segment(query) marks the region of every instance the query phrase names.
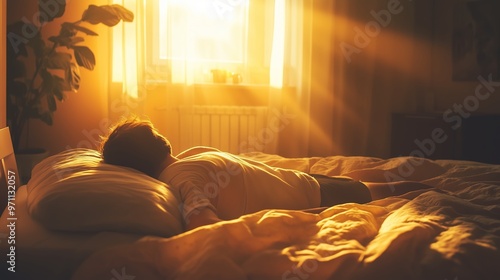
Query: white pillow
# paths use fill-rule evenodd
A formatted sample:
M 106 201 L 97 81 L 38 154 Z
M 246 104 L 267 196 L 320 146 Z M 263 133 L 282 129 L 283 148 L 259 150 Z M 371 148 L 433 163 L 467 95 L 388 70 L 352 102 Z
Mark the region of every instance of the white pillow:
M 103 163 L 99 152 L 88 149 L 71 149 L 47 158 L 34 167 L 31 178 L 27 185 L 28 195 L 28 210 L 33 218 L 49 229 L 56 230 L 84 232 L 113 231 L 170 237 L 182 232 L 182 220 L 179 208 L 179 195 L 165 184 L 140 172 L 133 169 Z

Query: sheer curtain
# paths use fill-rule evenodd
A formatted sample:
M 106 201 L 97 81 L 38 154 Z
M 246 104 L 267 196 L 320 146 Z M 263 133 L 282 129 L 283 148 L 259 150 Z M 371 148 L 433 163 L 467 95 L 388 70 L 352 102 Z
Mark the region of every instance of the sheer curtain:
M 159 128 L 172 131 L 175 124 L 161 124 L 167 119 L 172 119 L 175 112 L 170 108 L 182 106 L 186 107 L 204 103 L 197 99 L 196 91 L 202 88 L 240 91 L 265 90 L 267 115 L 268 124 L 259 131 L 267 139 L 256 149 L 264 152 L 277 153 L 281 136 L 294 126 L 279 125 L 279 129 L 274 129 L 277 115 L 302 115 L 308 113 L 309 81 L 309 68 L 304 66 L 309 60 L 310 41 L 308 1 L 266 0 L 216 0 L 212 1 L 200 0 L 181 1 L 177 0 L 112 0 L 133 11 L 135 15 L 134 23 L 123 25 L 113 29 L 112 79 L 110 93 L 110 115 L 114 118 L 131 113 L 156 117 Z M 188 134 L 192 128 L 188 125 L 177 128 L 173 134 Z M 307 133 L 296 133 L 301 145 L 307 144 Z M 308 118 L 295 122 L 295 126 L 307 129 Z M 151 102 L 154 94 L 163 96 Z M 234 107 L 245 102 L 234 100 Z M 163 113 L 151 108 L 163 108 Z M 230 101 L 223 100 L 225 105 L 231 105 Z
M 129 117 L 133 115 L 142 115 L 143 111 L 143 105 L 147 92 L 148 86 L 145 79 L 147 72 L 144 52 L 146 48 L 145 35 L 145 12 L 142 1 L 128 0 L 113 0 L 113 4 L 119 4 L 125 7 L 134 13 L 134 21 L 128 24 L 120 23 L 116 26 L 112 32 L 111 47 L 111 56 L 109 61 L 111 76 L 109 95 L 109 115 L 111 120 L 116 120 L 122 117 Z

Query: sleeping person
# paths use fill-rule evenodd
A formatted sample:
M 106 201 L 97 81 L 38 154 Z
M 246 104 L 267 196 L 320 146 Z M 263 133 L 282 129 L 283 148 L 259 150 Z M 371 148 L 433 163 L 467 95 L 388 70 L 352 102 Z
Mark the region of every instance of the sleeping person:
M 357 181 L 347 177 L 333 177 L 305 173 L 296 170 L 273 167 L 260 162 L 209 147 L 194 147 L 174 156 L 169 141 L 155 129 L 151 121 L 130 119 L 119 123 L 102 139 L 101 150 L 104 162 L 136 169 L 167 184 L 179 194 L 181 207 L 186 230 L 224 220 L 228 220 L 266 209 L 277 209 L 300 210 L 316 213 L 328 207 L 346 202 L 366 203 L 372 200 L 405 193 L 409 191 L 429 188 L 429 186 L 416 182 L 370 183 Z

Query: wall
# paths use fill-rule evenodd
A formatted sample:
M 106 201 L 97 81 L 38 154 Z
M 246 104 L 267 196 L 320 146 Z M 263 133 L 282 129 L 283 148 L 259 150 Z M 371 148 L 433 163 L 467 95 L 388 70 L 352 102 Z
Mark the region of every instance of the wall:
M 429 69 L 432 78 L 431 80 L 430 89 L 434 98 L 434 111 L 442 112 L 453 108 L 454 104 L 463 104 L 465 100 L 474 96 L 475 90 L 479 83 L 479 80 L 465 81 L 452 81 L 452 68 L 453 62 L 452 57 L 452 53 L 453 15 L 453 8 L 456 1 L 452 0 L 445 0 L 439 1 L 435 0 L 434 7 L 435 11 L 434 38 L 433 36 L 434 47 L 432 51 L 432 63 Z M 480 102 L 477 107 L 472 113 L 478 114 L 487 113 L 500 113 L 500 93 L 497 91 L 491 94 L 488 99 Z M 500 12 L 498 4 L 495 12 L 498 16 Z
M 424 39 L 418 38 L 417 34 L 428 32 L 426 26 L 419 30 L 416 21 L 416 3 L 401 2 L 395 10 L 392 5 L 398 1 L 388 0 L 366 1 L 359 0 L 355 1 L 333 1 L 331 15 L 332 29 L 330 33 L 330 46 L 331 56 L 317 56 L 324 59 L 320 64 L 330 63 L 329 67 L 322 67 L 328 71 L 317 84 L 323 84 L 325 88 L 314 92 L 311 103 L 311 110 L 317 112 L 315 124 L 323 130 L 324 134 L 316 137 L 310 137 L 310 150 L 313 155 L 337 154 L 342 155 L 360 155 L 382 157 L 388 157 L 390 149 L 391 117 L 392 112 L 415 112 L 420 105 L 418 85 L 422 84 L 422 73 L 427 72 L 429 64 L 422 60 L 423 48 L 427 54 L 430 43 Z M 316 94 L 321 91 L 330 95 L 322 98 Z M 324 32 L 318 29 L 319 39 Z M 325 43 L 320 50 L 328 48 Z M 323 144 L 317 141 L 324 137 Z M 313 67 L 318 62 L 314 61 Z
M 92 147 L 101 132 L 106 129 L 107 121 L 107 98 L 108 84 L 109 30 L 105 25 L 87 26 L 100 35 L 85 37 L 86 45 L 94 52 L 96 59 L 96 67 L 92 72 L 81 67 L 81 84 L 78 92 L 66 92 L 67 98 L 64 102 L 57 104 L 58 110 L 54 113 L 54 126 L 48 126 L 37 120 L 30 120 L 29 146 L 48 148 L 50 153 L 56 153 L 67 148 L 84 147 Z M 90 4 L 103 4 L 98 1 L 83 0 L 79 1 L 69 1 L 64 16 L 55 20 L 44 27 L 44 38 L 59 32 L 58 25 L 65 21 L 76 21 L 80 19 L 83 12 Z M 8 21 L 13 22 L 25 17 L 31 21 L 37 10 L 37 0 L 18 1 L 14 0 L 8 0 Z
M 1 1 L 0 4 L 0 57 L 2 58 L 0 61 L 0 121 L 0 128 L 5 127 L 6 125 L 6 65 L 6 61 L 4 58 L 6 55 L 6 31 L 7 1 Z
M 417 52 L 413 66 L 419 79 L 397 88 L 397 93 L 387 97 L 388 86 L 376 84 L 375 95 L 395 103 L 404 103 L 406 106 L 389 106 L 379 109 L 372 114 L 374 118 L 378 118 L 377 123 L 383 124 L 381 131 L 374 131 L 367 137 L 345 138 L 346 145 L 363 145 L 364 139 L 370 139 L 367 150 L 352 149 L 348 154 L 363 154 L 387 157 L 390 146 L 390 116 L 393 112 L 422 113 L 441 112 L 451 108 L 456 104 L 460 104 L 474 93 L 478 82 L 454 82 L 451 78 L 452 64 L 451 49 L 454 0 L 417 0 L 412 15 L 404 14 L 396 18 L 389 28 L 399 29 L 398 24 L 407 25 L 406 29 L 411 31 L 413 21 L 415 26 L 414 48 L 406 52 Z M 86 37 L 87 41 L 96 54 L 97 67 L 93 72 L 82 69 L 81 75 L 82 85 L 78 93 L 68 93 L 68 99 L 63 103 L 58 103 L 58 110 L 55 114 L 54 125 L 49 127 L 38 121 L 32 121 L 30 139 L 33 146 L 44 146 L 54 153 L 69 147 L 91 147 L 98 135 L 106 129 L 108 114 L 108 86 L 107 82 L 109 50 L 107 46 L 109 39 L 109 29 L 104 26 L 91 27 L 99 33 L 99 37 Z M 320 99 L 312 100 L 312 111 L 314 123 L 327 135 L 320 140 L 310 139 L 309 155 L 324 155 L 338 152 L 332 145 L 338 136 L 332 124 L 336 119 L 332 113 L 332 96 L 325 95 Z M 20 1 L 8 0 L 8 15 L 9 23 L 25 16 L 30 20 L 36 11 L 37 0 Z M 327 73 L 329 60 L 326 58 L 320 61 L 325 65 L 312 70 L 314 77 L 324 81 L 317 81 L 316 85 L 323 84 L 325 88 L 312 88 L 326 94 L 336 87 L 327 81 L 336 73 Z M 91 3 L 101 4 L 92 0 L 76 1 L 69 1 L 67 13 L 62 20 L 74 21 L 80 17 L 83 10 Z M 486 102 L 481 102 L 475 113 L 500 113 L 500 94 L 492 94 Z M 357 20 L 360 25 L 366 23 L 370 18 L 369 12 L 372 8 L 376 10 L 387 4 L 390 0 L 379 0 L 377 5 L 367 6 L 360 0 L 356 12 L 364 17 Z M 166 122 L 161 122 L 162 117 L 152 115 L 152 119 L 159 119 L 160 131 L 168 133 L 173 131 Z M 0 108 L 5 101 L 0 90 Z M 0 126 L 6 121 L 3 113 L 0 117 Z M 315 1 L 320 4 L 330 5 L 330 1 Z M 395 47 L 392 51 L 401 53 L 401 47 Z M 356 76 L 345 82 L 356 83 Z M 158 102 L 153 102 L 145 106 L 157 106 Z M 282 139 L 294 138 L 282 134 Z M 316 56 L 325 57 L 319 52 L 314 52 Z M 157 96 L 165 97 L 160 91 Z M 322 40 L 326 46 L 329 40 Z M 380 38 L 386 34 L 386 29 Z M 372 51 L 367 49 L 365 53 Z
M 366 155 L 386 158 L 390 155 L 391 117 L 393 113 L 440 114 L 457 106 L 462 106 L 464 102 L 474 102 L 474 96 L 478 81 L 458 82 L 452 80 L 452 52 L 453 8 L 458 1 L 448 0 L 444 1 L 436 0 L 406 1 L 388 0 L 360 1 L 336 1 L 332 10 L 333 30 L 330 41 L 332 46 L 331 67 L 322 67 L 328 70 L 330 79 L 323 79 L 323 84 L 333 83 L 330 87 L 333 102 L 328 99 L 323 100 L 314 95 L 311 105 L 316 124 L 325 131 L 325 140 L 322 144 L 316 139 L 310 138 L 310 153 L 314 155 L 336 154 L 349 155 Z M 399 4 L 401 11 L 391 15 L 389 23 L 378 31 L 373 29 L 364 46 L 355 28 L 363 29 L 375 20 L 372 13 L 384 10 L 395 2 Z M 493 113 L 500 113 L 500 94 L 494 92 L 484 102 L 465 104 L 474 109 L 474 114 Z M 339 48 L 341 42 L 347 42 L 354 46 L 360 47 L 359 52 L 352 55 L 352 61 L 347 62 Z M 333 119 L 333 130 L 329 128 Z M 328 145 L 323 144 L 330 141 Z

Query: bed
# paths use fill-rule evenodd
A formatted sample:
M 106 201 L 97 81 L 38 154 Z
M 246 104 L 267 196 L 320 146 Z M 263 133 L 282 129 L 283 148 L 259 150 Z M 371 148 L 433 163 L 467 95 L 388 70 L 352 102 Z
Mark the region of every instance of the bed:
M 79 150 L 59 154 L 45 162 L 45 172 L 38 165 L 29 184 L 19 188 L 17 194 L 16 262 L 18 279 L 74 279 L 360 279 L 498 279 L 500 272 L 500 166 L 467 161 L 431 160 L 411 157 L 383 158 L 337 156 L 298 158 L 288 158 L 256 152 L 242 155 L 274 166 L 297 169 L 310 173 L 348 176 L 362 181 L 381 182 L 400 180 L 411 180 L 426 183 L 436 189 L 417 191 L 364 204 L 351 203 L 334 206 L 318 214 L 276 209 L 265 210 L 183 233 L 179 232 L 178 224 L 164 228 L 159 214 L 135 204 L 133 213 L 122 214 L 122 220 L 92 224 L 95 220 L 106 219 L 106 202 L 87 200 L 81 192 L 69 202 L 42 215 L 33 204 L 43 193 L 36 188 L 37 172 L 45 174 L 38 182 L 43 182 L 57 163 L 63 161 L 68 164 L 84 155 L 97 156 L 95 151 Z M 175 197 L 175 194 L 155 193 L 152 197 L 161 210 L 176 216 L 176 210 L 157 197 Z M 56 181 L 72 181 L 80 172 L 78 168 L 70 167 L 69 172 L 56 174 Z M 87 179 L 81 181 L 91 184 L 101 169 L 97 168 L 85 173 Z M 54 222 L 50 215 L 57 216 L 62 207 L 66 217 Z M 0 250 L 4 257 L 8 249 L 2 239 Z M 86 201 L 87 205 L 76 210 L 71 207 Z M 2 226 L 0 234 L 7 236 L 9 230 Z M 87 221 L 86 212 L 98 212 Z M 123 169 L 119 178 L 134 171 Z M 4 210 L 1 223 L 6 222 L 7 214 Z M 127 220 L 129 216 L 135 216 L 136 221 Z M 127 194 L 126 200 L 138 195 Z M 37 184 L 43 191 L 46 184 Z M 61 202 L 54 202 L 43 205 L 56 205 Z M 7 270 L 2 266 L 2 276 Z M 116 204 L 108 201 L 107 206 Z M 125 208 L 116 210 L 124 213 Z

